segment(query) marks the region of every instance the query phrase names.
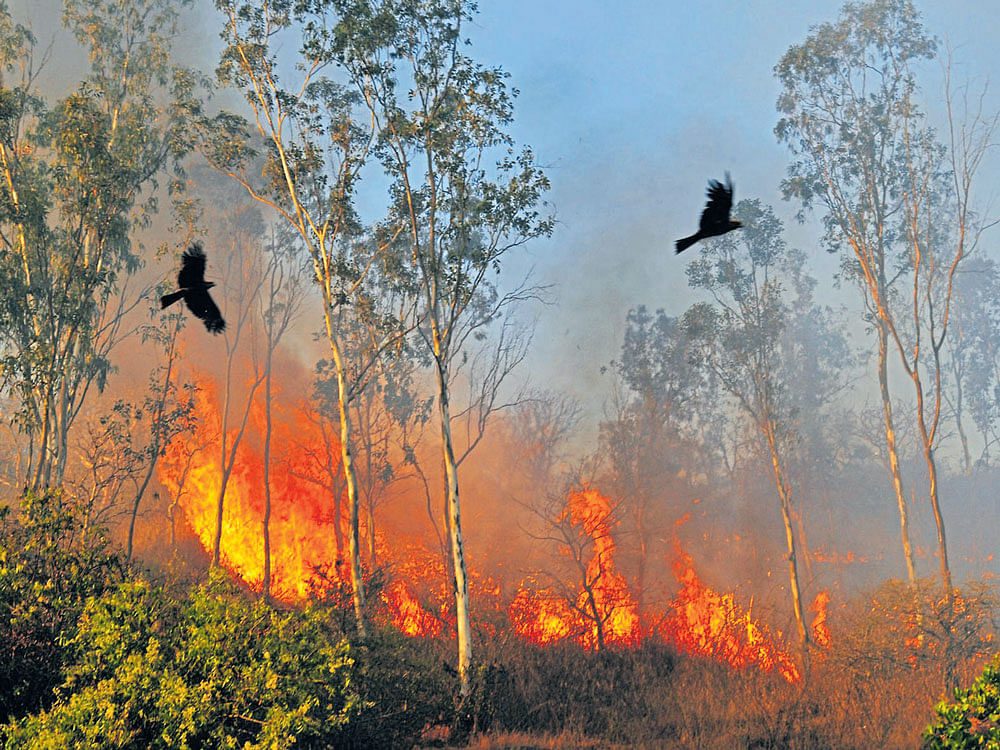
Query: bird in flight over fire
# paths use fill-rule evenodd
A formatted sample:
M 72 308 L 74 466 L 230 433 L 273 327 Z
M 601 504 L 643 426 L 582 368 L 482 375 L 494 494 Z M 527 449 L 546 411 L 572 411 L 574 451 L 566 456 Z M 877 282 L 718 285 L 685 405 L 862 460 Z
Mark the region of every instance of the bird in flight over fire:
M 225 329 L 225 322 L 219 309 L 207 291 L 215 286 L 215 282 L 206 282 L 204 277 L 206 262 L 206 256 L 199 243 L 194 243 L 183 253 L 181 267 L 177 278 L 178 290 L 161 297 L 161 308 L 165 308 L 182 298 L 189 309 L 195 316 L 203 321 L 208 331 L 216 335 Z
M 711 180 L 707 191 L 708 199 L 705 209 L 702 213 L 698 232 L 690 236 L 677 240 L 675 244 L 676 254 L 681 252 L 699 240 L 723 234 L 742 226 L 740 221 L 730 219 L 730 212 L 732 207 L 733 187 L 729 173 L 727 172 L 725 185 L 716 180 Z

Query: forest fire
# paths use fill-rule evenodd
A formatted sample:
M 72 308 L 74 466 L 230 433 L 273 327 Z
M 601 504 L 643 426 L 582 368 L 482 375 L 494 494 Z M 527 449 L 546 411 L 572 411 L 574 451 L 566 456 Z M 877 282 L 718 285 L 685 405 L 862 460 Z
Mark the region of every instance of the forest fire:
M 525 579 L 509 602 L 501 602 L 500 588 L 472 571 L 473 581 L 506 617 L 516 633 L 528 642 L 543 645 L 569 640 L 584 648 L 633 647 L 648 637 L 661 638 L 684 652 L 715 658 L 737 669 L 753 664 L 767 671 L 777 670 L 789 683 L 800 679 L 798 668 L 779 640 L 737 605 L 734 594 L 719 594 L 700 581 L 690 556 L 677 547 L 673 573 L 681 588 L 665 610 L 647 619 L 658 626 L 644 625 L 634 592 L 618 567 L 613 503 L 609 498 L 590 488 L 571 492 L 556 522 L 576 584 L 555 588 L 534 578 Z M 272 427 L 270 540 L 273 596 L 288 600 L 301 599 L 317 588 L 346 584 L 345 558 L 344 491 L 338 475 L 339 448 L 335 440 L 304 412 L 274 419 Z M 196 396 L 199 431 L 171 444 L 160 466 L 160 479 L 179 501 L 193 530 L 207 550 L 213 550 L 218 497 L 222 486 L 221 423 L 214 386 L 206 381 Z M 236 451 L 226 490 L 222 529 L 221 562 L 253 587 L 261 585 L 264 573 L 262 530 L 264 506 L 263 414 L 251 412 L 246 435 Z M 384 621 L 409 636 L 434 638 L 454 632 L 443 560 L 415 541 L 397 549 L 396 559 L 386 559 L 393 573 L 381 593 L 380 611 Z M 825 620 L 828 596 L 823 592 L 812 605 L 814 641 L 823 645 L 830 642 Z M 238 428 L 230 428 L 226 449 L 231 452 Z M 430 599 L 423 602 L 415 587 L 425 590 Z M 317 567 L 327 569 L 327 579 L 317 573 Z
M 694 569 L 691 557 L 678 547 L 676 559 L 673 566 L 675 576 L 682 587 L 671 604 L 669 614 L 661 627 L 661 633 L 666 640 L 685 652 L 714 658 L 735 668 L 754 664 L 767 671 L 777 670 L 788 682 L 797 682 L 802 678 L 794 661 L 765 627 L 754 620 L 750 611 L 742 611 L 732 594 L 719 594 L 701 582 Z
M 331 486 L 337 479 L 336 468 L 339 464 L 339 445 L 322 436 L 316 426 L 302 414 L 274 422 L 269 484 L 271 488 L 271 512 L 269 529 L 274 596 L 287 599 L 307 596 L 311 586 L 323 585 L 314 567 L 341 563 L 342 527 L 338 527 L 338 495 Z M 207 379 L 196 394 L 197 431 L 172 441 L 159 467 L 159 477 L 170 493 L 177 497 L 191 527 L 208 552 L 213 550 L 218 499 L 223 480 L 221 419 L 216 404 L 216 388 Z M 264 556 L 262 530 L 265 506 L 264 462 L 262 449 L 263 415 L 256 413 L 249 415 L 254 434 L 243 440 L 236 451 L 226 489 L 222 526 L 221 561 L 250 585 L 260 585 L 264 575 Z M 226 449 L 231 453 L 238 428 L 229 428 Z M 332 462 L 334 469 L 332 478 L 322 470 Z
M 590 545 L 566 545 L 572 550 L 589 549 L 592 555 L 585 563 L 577 557 L 581 574 L 578 587 L 568 595 L 561 595 L 550 588 L 535 590 L 521 586 L 509 609 L 510 618 L 517 633 L 528 641 L 543 645 L 568 638 L 588 648 L 613 644 L 636 645 L 644 638 L 655 635 L 640 623 L 636 601 L 623 576 L 616 570 L 610 501 L 593 489 L 571 493 L 561 519 L 563 530 L 569 527 L 575 531 L 577 540 L 567 533 L 566 541 L 590 540 Z M 733 594 L 719 594 L 701 582 L 694 570 L 691 557 L 677 546 L 673 574 L 682 587 L 665 612 L 655 619 L 660 622 L 655 634 L 684 652 L 715 658 L 737 669 L 753 664 L 766 671 L 777 670 L 788 682 L 797 682 L 801 676 L 793 658 L 767 628 L 753 619 L 750 611 L 742 612 Z M 813 606 L 815 640 L 824 645 L 830 641 L 825 623 L 828 595 L 822 591 Z
M 615 524 L 610 500 L 595 490 L 587 489 L 570 493 L 565 507 L 556 523 L 566 543 L 566 552 L 575 560 L 579 583 L 567 597 L 546 589 L 534 591 L 522 587 L 511 604 L 509 614 L 516 632 L 527 641 L 543 644 L 570 638 L 585 648 L 599 648 L 609 644 L 634 645 L 641 639 L 641 629 L 634 599 L 625 580 L 615 567 L 615 544 L 611 531 Z
M 384 597 L 388 610 L 389 618 L 393 626 L 406 635 L 433 638 L 440 636 L 442 631 L 442 621 L 423 606 L 410 590 L 406 582 L 402 580 L 395 580 L 386 589 Z

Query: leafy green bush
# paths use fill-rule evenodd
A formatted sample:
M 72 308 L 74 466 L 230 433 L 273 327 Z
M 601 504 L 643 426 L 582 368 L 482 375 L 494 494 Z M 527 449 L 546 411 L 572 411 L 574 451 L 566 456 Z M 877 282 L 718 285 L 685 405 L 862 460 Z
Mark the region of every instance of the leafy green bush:
M 0 722 L 46 708 L 54 700 L 53 689 L 61 682 L 66 660 L 62 642 L 71 635 L 88 598 L 99 594 L 123 578 L 124 566 L 119 557 L 111 553 L 107 541 L 97 529 L 84 536 L 81 527 L 71 512 L 62 505 L 59 493 L 28 494 L 22 498 L 20 512 L 15 514 L 7 507 L 0 509 Z
M 935 708 L 935 719 L 923 733 L 924 747 L 928 750 L 955 750 L 967 748 L 982 748 L 988 750 L 1000 750 L 1000 655 L 997 655 L 968 690 L 956 690 L 954 702 L 941 701 Z
M 7 748 L 246 748 L 327 747 L 335 743 L 341 730 L 360 709 L 347 642 L 329 626 L 327 618 L 316 609 L 282 612 L 260 602 L 251 602 L 219 576 L 192 591 L 185 601 L 173 602 L 162 589 L 144 581 L 125 582 L 101 597 L 91 600 L 83 613 L 76 636 L 68 643 L 76 658 L 60 691 L 61 697 L 47 712 L 20 720 L 8 727 Z

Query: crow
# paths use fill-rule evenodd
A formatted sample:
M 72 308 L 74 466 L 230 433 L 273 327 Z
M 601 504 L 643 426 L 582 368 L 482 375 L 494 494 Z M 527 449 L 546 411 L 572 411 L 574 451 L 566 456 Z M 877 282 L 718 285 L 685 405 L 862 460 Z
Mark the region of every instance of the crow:
M 727 171 L 725 186 L 716 180 L 711 180 L 707 191 L 708 199 L 706 206 L 701 216 L 699 231 L 693 235 L 677 240 L 675 244 L 676 253 L 680 253 L 688 247 L 701 239 L 720 235 L 743 226 L 740 221 L 730 219 L 729 216 L 732 205 L 733 187 L 731 179 Z
M 160 297 L 162 309 L 183 298 L 189 309 L 195 316 L 203 321 L 208 331 L 216 335 L 225 329 L 225 322 L 219 309 L 207 291 L 215 286 L 215 282 L 206 282 L 204 278 L 206 262 L 206 255 L 199 244 L 194 243 L 182 254 L 182 263 L 177 279 L 179 290 Z

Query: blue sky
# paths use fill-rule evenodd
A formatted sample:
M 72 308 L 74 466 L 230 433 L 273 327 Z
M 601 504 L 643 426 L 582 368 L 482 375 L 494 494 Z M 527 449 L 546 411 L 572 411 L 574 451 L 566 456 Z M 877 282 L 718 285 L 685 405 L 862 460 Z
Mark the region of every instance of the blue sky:
M 786 224 L 789 242 L 809 252 L 821 296 L 833 300 L 835 259 L 815 247 L 816 227 L 796 225 L 795 208 L 781 200 L 779 186 L 787 165 L 787 152 L 773 137 L 778 89 L 772 69 L 785 51 L 806 38 L 811 26 L 838 18 L 841 1 L 796 2 L 784 0 L 677 2 L 514 2 L 483 2 L 471 36 L 479 59 L 504 66 L 521 92 L 517 113 L 517 137 L 533 145 L 541 162 L 551 166 L 552 198 L 559 224 L 553 238 L 529 250 L 540 279 L 558 284 L 558 305 L 541 313 L 533 354 L 533 371 L 545 373 L 543 384 L 578 394 L 594 416 L 608 387 L 599 367 L 618 355 L 627 310 L 640 304 L 678 314 L 694 301 L 683 271 L 690 258 L 673 254 L 672 241 L 697 229 L 707 179 L 732 172 L 737 198 L 755 197 L 773 205 Z M 929 31 L 955 47 L 959 75 L 1000 78 L 997 13 L 985 3 L 917 3 Z M 926 82 L 928 100 L 941 99 L 938 78 Z
M 688 256 L 674 256 L 672 241 L 695 230 L 708 180 L 732 172 L 737 198 L 755 197 L 773 205 L 786 223 L 790 243 L 809 252 L 822 294 L 833 295 L 833 260 L 815 247 L 815 227 L 794 224 L 794 208 L 780 200 L 779 186 L 788 158 L 773 136 L 778 88 L 771 70 L 790 45 L 803 41 L 812 25 L 837 19 L 840 0 L 652 1 L 480 0 L 480 14 L 469 29 L 472 55 L 485 64 L 503 66 L 520 92 L 513 131 L 517 139 L 532 146 L 553 182 L 550 197 L 559 222 L 553 238 L 530 245 L 512 265 L 515 274 L 532 265 L 540 282 L 556 284 L 556 304 L 538 311 L 539 321 L 529 367 L 539 384 L 574 394 L 586 403 L 590 416 L 597 416 L 608 385 L 599 368 L 618 354 L 627 309 L 642 304 L 678 315 L 694 300 L 684 281 Z M 954 45 L 962 76 L 1000 79 L 1000 55 L 996 52 L 1000 21 L 992 3 L 917 3 L 929 31 Z M 218 29 L 211 1 L 199 0 L 187 34 L 177 42 L 180 52 L 212 70 Z M 58 25 L 60 0 L 11 0 L 14 14 L 31 20 L 37 36 L 47 42 Z M 55 50 L 51 78 L 79 75 L 81 61 L 60 44 Z M 929 101 L 941 100 L 937 79 L 924 84 Z

